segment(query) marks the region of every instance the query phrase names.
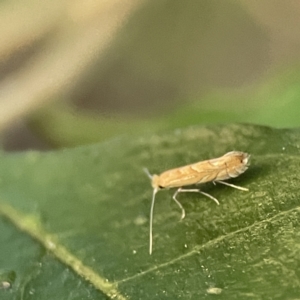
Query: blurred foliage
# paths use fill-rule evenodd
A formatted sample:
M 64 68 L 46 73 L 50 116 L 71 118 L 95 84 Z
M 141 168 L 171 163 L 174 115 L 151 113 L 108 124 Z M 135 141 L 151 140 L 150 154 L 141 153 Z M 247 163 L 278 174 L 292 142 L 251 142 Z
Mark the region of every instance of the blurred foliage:
M 103 2 L 98 0 L 80 1 L 64 1 L 13 0 L 0 2 L 0 89 L 0 130 L 7 128 L 20 119 L 28 121 L 33 134 L 37 133 L 41 139 L 57 147 L 67 147 L 104 140 L 124 133 L 139 134 L 145 132 L 166 130 L 196 124 L 239 122 L 266 124 L 278 127 L 300 126 L 297 115 L 299 70 L 299 36 L 296 29 L 300 27 L 300 22 L 297 13 L 300 9 L 297 4 L 290 2 L 270 2 L 266 0 L 257 2 L 174 0 L 157 1 L 116 0 Z M 7 133 L 6 138 L 11 139 L 11 135 Z
M 35 113 L 32 117 L 30 123 L 32 128 L 51 144 L 57 147 L 66 147 L 97 142 L 119 135 L 129 133 L 136 136 L 148 132 L 159 132 L 171 129 L 184 127 L 197 124 L 205 124 L 239 122 L 255 123 L 277 127 L 296 127 L 300 125 L 299 113 L 300 109 L 300 88 L 299 84 L 300 72 L 298 68 L 290 68 L 287 70 L 278 72 L 278 76 L 269 80 L 253 90 L 244 92 L 226 89 L 209 93 L 197 101 L 184 101 L 175 108 L 170 109 L 170 112 L 158 115 L 152 118 L 139 117 L 135 116 L 130 117 L 122 115 L 107 116 L 90 112 L 89 110 L 79 110 L 72 104 L 57 102 Z

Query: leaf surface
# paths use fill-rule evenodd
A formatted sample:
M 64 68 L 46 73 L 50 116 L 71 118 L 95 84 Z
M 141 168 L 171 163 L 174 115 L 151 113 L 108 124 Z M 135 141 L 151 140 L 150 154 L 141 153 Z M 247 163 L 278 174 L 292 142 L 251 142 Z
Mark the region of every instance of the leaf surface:
M 11 289 L 0 288 L 0 299 L 13 299 L 17 296 L 27 299 L 50 299 L 54 294 L 63 299 L 198 299 L 214 297 L 220 299 L 284 299 L 298 297 L 300 288 L 299 271 L 300 255 L 299 204 L 300 130 L 281 130 L 258 126 L 233 124 L 225 126 L 192 127 L 158 135 L 154 134 L 138 138 L 119 138 L 105 143 L 48 153 L 31 152 L 16 154 L 1 154 L 0 180 L 0 282 L 11 282 Z M 252 158 L 249 170 L 238 178 L 228 181 L 234 184 L 249 188 L 249 193 L 221 185 L 206 184 L 201 187 L 220 201 L 220 206 L 199 194 L 180 194 L 179 199 L 186 210 L 186 218 L 179 223 L 180 212 L 171 199 L 173 191 L 160 191 L 157 195 L 154 218 L 154 250 L 152 256 L 148 255 L 149 213 L 152 190 L 149 180 L 143 172 L 143 166 L 157 174 L 168 169 L 203 160 L 220 156 L 233 149 L 250 153 Z

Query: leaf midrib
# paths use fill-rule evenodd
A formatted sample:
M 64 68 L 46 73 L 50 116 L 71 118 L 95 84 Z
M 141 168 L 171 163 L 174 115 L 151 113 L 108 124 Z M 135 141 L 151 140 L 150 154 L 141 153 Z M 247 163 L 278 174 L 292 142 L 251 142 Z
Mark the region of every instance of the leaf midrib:
M 123 300 L 127 299 L 117 289 L 116 283 L 111 283 L 105 278 L 101 277 L 98 273 L 94 272 L 91 268 L 85 265 L 75 256 L 56 240 L 54 236 L 43 230 L 37 220 L 29 217 L 18 211 L 12 207 L 6 204 L 0 202 L 0 215 L 2 215 L 6 218 L 18 228 L 32 237 L 39 242 L 59 260 L 72 269 L 78 275 L 92 283 L 94 287 L 113 299 Z

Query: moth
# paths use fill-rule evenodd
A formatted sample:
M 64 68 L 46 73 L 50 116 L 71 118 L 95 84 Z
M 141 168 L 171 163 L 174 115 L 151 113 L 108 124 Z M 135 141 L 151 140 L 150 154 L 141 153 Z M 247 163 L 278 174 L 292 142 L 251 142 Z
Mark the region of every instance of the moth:
M 151 184 L 153 188 L 153 193 L 150 212 L 150 220 L 149 253 L 152 254 L 153 242 L 153 213 L 156 193 L 160 190 L 165 189 L 177 188 L 177 189 L 172 198 L 181 210 L 181 221 L 185 216 L 185 211 L 182 205 L 177 198 L 177 194 L 185 192 L 195 192 L 200 193 L 209 198 L 219 205 L 219 201 L 214 197 L 198 188 L 192 189 L 184 189 L 185 186 L 195 185 L 210 182 L 223 184 L 243 191 L 248 191 L 248 189 L 225 182 L 224 180 L 237 177 L 248 169 L 250 162 L 250 155 L 247 153 L 239 151 L 231 151 L 220 157 L 203 161 L 168 170 L 158 175 L 151 175 L 147 169 L 143 169 L 151 180 Z

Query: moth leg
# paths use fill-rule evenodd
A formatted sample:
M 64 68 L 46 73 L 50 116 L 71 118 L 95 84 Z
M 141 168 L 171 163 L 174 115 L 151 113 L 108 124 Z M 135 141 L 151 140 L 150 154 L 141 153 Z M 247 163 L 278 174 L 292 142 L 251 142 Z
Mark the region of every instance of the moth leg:
M 175 193 L 173 197 L 174 200 L 181 209 L 182 211 L 181 221 L 185 216 L 185 211 L 181 204 L 176 198 L 176 196 L 179 194 L 177 193 L 188 192 L 195 192 L 200 193 L 211 199 L 218 205 L 219 205 L 219 201 L 214 197 L 209 194 L 208 194 L 204 192 L 199 189 L 185 189 L 179 188 Z
M 215 181 L 215 182 L 223 184 L 229 186 L 233 188 L 235 188 L 239 190 L 245 191 L 249 191 L 249 189 L 242 187 L 231 184 L 223 181 Z
M 185 218 L 185 210 L 182 205 L 176 198 L 177 194 L 181 192 L 183 190 L 180 188 L 179 187 L 175 193 L 174 192 L 173 199 L 180 208 L 182 212 L 181 217 L 180 221 L 181 220 Z
M 198 190 L 198 192 L 206 196 L 211 199 L 218 205 L 220 204 L 218 200 L 214 197 L 209 194 L 204 192 L 200 190 Z

